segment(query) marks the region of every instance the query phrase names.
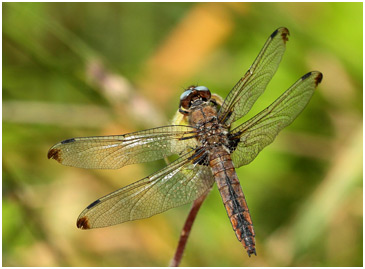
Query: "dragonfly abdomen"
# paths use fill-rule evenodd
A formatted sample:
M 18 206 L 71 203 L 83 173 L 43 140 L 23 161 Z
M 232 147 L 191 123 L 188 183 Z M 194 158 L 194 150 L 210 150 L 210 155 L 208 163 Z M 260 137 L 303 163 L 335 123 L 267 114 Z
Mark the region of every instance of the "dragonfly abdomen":
M 249 210 L 241 187 L 230 156 L 224 149 L 213 152 L 211 156 L 210 161 L 210 165 L 225 207 L 233 228 L 239 241 L 243 244 L 249 256 L 252 254 L 256 255 L 255 244 L 255 234 Z

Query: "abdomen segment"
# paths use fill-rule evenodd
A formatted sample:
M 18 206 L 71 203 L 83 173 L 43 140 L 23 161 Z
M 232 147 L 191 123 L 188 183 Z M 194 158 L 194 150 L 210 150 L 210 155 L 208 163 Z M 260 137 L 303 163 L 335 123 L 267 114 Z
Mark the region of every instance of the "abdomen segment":
M 210 161 L 210 165 L 224 204 L 234 230 L 238 239 L 244 246 L 249 256 L 252 254 L 256 255 L 255 242 L 255 234 L 251 218 L 247 204 L 230 156 L 226 151 L 223 150 L 218 152 L 213 153 Z

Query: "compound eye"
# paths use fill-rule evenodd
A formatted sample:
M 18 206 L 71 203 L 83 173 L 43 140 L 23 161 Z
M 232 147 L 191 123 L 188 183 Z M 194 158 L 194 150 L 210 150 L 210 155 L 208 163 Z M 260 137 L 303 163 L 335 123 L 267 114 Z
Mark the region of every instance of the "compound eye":
M 199 92 L 199 94 L 202 98 L 205 101 L 209 100 L 211 98 L 211 94 L 209 89 L 207 87 L 203 86 L 198 86 L 194 88 L 196 89 L 195 90 Z
M 184 109 L 188 109 L 190 108 L 190 104 L 191 100 L 192 89 L 189 89 L 185 91 L 181 94 L 180 99 L 180 107 L 183 107 Z

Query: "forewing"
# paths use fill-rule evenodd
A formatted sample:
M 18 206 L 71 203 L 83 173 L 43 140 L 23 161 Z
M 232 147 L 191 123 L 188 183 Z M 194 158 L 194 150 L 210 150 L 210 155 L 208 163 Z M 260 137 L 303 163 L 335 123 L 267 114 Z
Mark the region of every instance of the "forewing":
M 48 158 L 57 160 L 60 164 L 83 168 L 104 169 L 117 169 L 130 164 L 147 162 L 164 158 L 173 154 L 181 154 L 188 149 L 195 148 L 197 144 L 195 128 L 181 125 L 171 125 L 123 135 L 74 138 L 63 141 L 53 146 L 48 153 Z
M 289 32 L 287 28 L 279 28 L 271 34 L 267 41 L 252 65 L 246 73 L 237 83 L 227 96 L 218 114 L 219 121 L 227 126 L 247 114 L 257 99 L 264 91 L 267 85 L 275 73 L 285 51 L 285 44 L 288 39 Z
M 277 99 L 277 100 L 264 110 L 246 122 L 234 129 L 232 132 L 231 138 L 238 143 L 237 147 L 231 156 L 236 168 L 247 164 L 251 162 L 264 147 L 272 143 L 279 131 L 291 123 L 295 119 L 308 103 L 316 87 L 322 81 L 322 73 L 315 71 L 308 73 L 301 78 Z
M 209 190 L 214 182 L 211 170 L 207 163 L 194 163 L 193 157 L 197 154 L 193 151 L 175 161 L 165 168 L 145 178 L 101 198 L 89 205 L 80 215 L 77 222 L 78 227 L 84 229 L 96 228 L 109 226 L 137 219 L 147 218 L 151 216 L 165 211 L 171 208 L 177 207 L 193 201 Z

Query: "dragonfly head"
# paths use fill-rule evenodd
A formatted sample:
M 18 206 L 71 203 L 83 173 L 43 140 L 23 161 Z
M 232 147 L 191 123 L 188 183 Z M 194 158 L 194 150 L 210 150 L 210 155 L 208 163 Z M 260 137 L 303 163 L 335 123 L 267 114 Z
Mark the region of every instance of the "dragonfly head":
M 190 86 L 184 91 L 180 97 L 180 100 L 179 111 L 184 114 L 188 114 L 191 108 L 199 105 L 205 102 L 210 101 L 211 97 L 211 93 L 209 89 L 207 87 L 203 86 Z

